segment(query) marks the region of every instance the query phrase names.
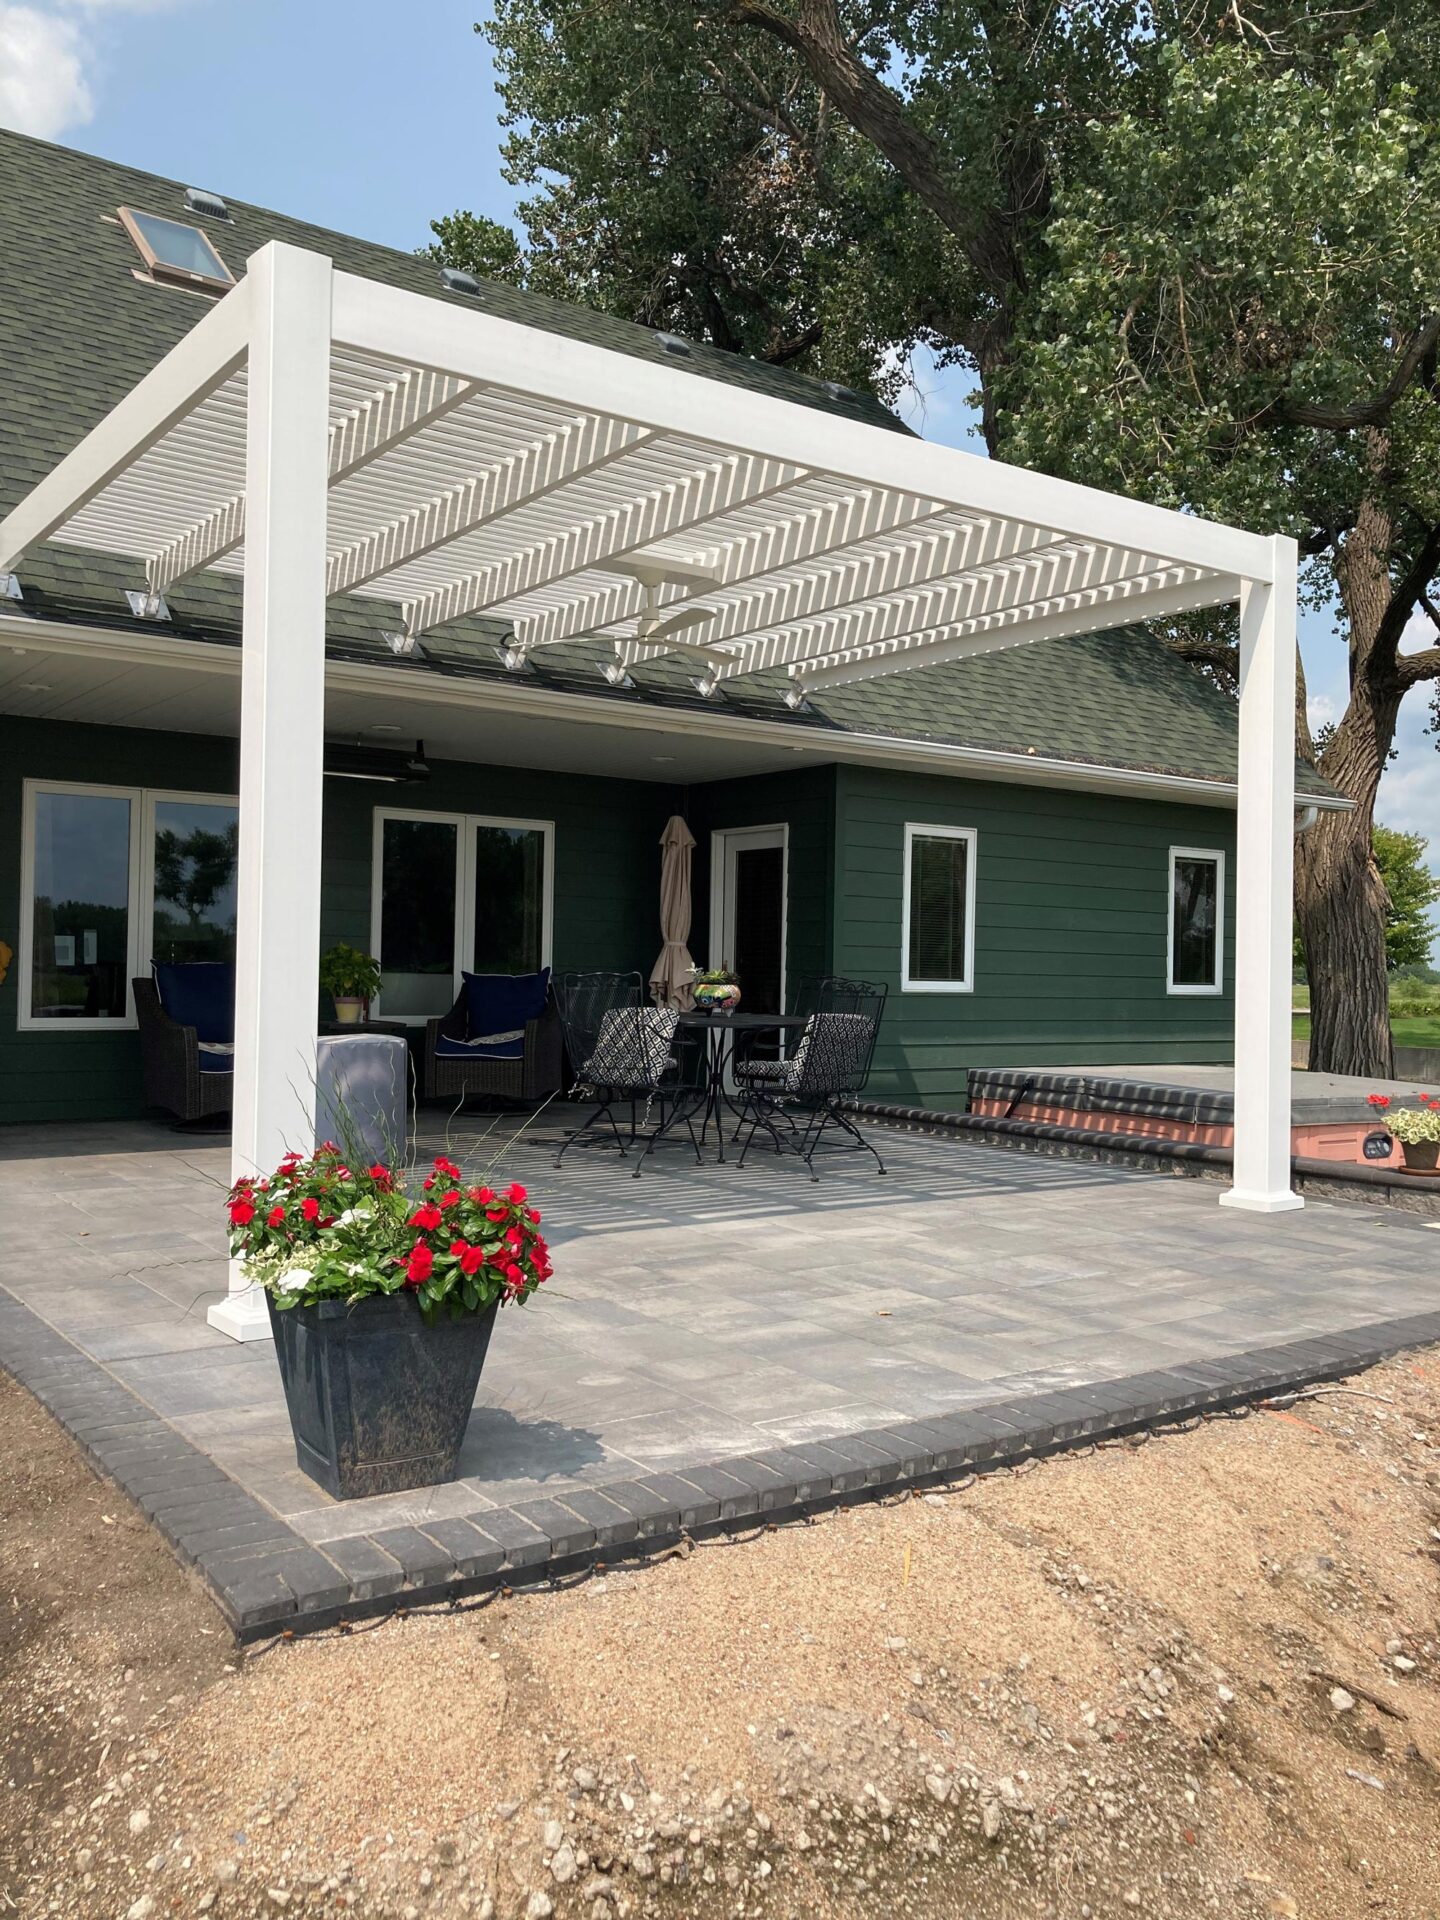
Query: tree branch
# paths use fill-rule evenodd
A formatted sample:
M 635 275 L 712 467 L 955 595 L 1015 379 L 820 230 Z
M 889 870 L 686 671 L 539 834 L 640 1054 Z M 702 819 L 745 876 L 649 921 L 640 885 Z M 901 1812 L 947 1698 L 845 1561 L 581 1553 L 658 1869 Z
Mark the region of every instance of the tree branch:
M 1394 587 L 1376 635 L 1371 657 L 1394 669 L 1399 667 L 1398 648 L 1406 624 L 1432 583 L 1440 566 L 1440 525 L 1429 528 L 1404 573 Z
M 1001 224 L 991 210 L 977 216 L 955 186 L 942 149 L 909 115 L 899 97 L 857 56 L 845 33 L 833 0 L 797 0 L 794 16 L 780 12 L 762 0 L 717 0 L 716 14 L 736 25 L 770 34 L 799 57 L 812 76 L 858 133 L 871 142 L 939 221 L 959 242 L 970 264 L 990 293 L 1008 304 L 1019 279 L 1018 263 Z
M 1440 342 L 1440 312 L 1427 318 L 1411 338 L 1384 387 L 1368 400 L 1346 407 L 1335 407 L 1280 399 L 1277 405 L 1277 414 L 1293 424 L 1340 431 L 1346 431 L 1383 423 L 1427 357 Z
M 1403 687 L 1407 689 L 1427 681 L 1440 681 L 1440 647 L 1432 647 L 1415 654 L 1401 655 L 1397 661 L 1397 672 Z

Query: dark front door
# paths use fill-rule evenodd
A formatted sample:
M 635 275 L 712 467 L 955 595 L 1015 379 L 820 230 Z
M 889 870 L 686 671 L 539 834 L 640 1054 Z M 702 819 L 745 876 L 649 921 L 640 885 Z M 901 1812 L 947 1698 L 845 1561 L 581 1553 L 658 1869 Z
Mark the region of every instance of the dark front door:
M 738 846 L 733 849 L 733 966 L 742 987 L 742 1009 L 751 1012 L 780 1012 L 783 1008 L 785 858 L 782 846 Z M 748 1056 L 771 1060 L 779 1057 L 779 1034 L 760 1033 L 749 1036 Z

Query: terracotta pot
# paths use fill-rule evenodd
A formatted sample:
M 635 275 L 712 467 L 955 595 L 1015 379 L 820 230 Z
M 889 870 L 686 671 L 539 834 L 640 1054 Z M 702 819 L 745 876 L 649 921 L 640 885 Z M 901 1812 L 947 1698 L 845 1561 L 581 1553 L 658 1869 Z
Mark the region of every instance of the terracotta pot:
M 1406 1171 L 1433 1173 L 1440 1169 L 1440 1142 L 1435 1141 L 1401 1142 Z

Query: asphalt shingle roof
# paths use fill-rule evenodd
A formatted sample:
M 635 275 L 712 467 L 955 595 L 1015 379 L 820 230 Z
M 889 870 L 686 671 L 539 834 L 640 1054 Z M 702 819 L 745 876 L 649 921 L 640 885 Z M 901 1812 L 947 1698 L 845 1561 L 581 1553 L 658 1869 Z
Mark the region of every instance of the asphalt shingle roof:
M 115 212 L 127 204 L 202 226 L 234 273 L 271 238 L 325 252 L 340 268 L 443 300 L 476 300 L 444 292 L 434 263 L 249 205 L 224 191 L 232 222 L 210 221 L 184 211 L 184 184 L 0 129 L 0 515 L 9 510 L 196 323 L 206 297 L 136 279 L 138 257 Z M 596 697 L 745 713 L 804 728 L 881 735 L 1223 781 L 1236 777 L 1236 716 L 1233 702 L 1148 633 L 1130 629 L 1077 638 L 1039 642 L 826 691 L 798 716 L 783 705 L 783 670 L 729 681 L 720 700 L 703 701 L 692 687 L 693 667 L 675 655 L 633 668 L 634 689 L 609 689 L 595 668 L 611 646 L 583 641 L 537 652 L 533 670 L 544 683 Z M 871 396 L 838 397 L 814 380 L 698 344 L 685 362 L 668 357 L 647 329 L 592 311 L 487 282 L 478 304 L 529 326 L 684 368 L 701 378 L 756 389 L 800 405 L 907 431 Z M 397 614 L 373 599 L 341 598 L 330 602 L 328 644 L 332 656 L 464 678 L 505 676 L 494 651 L 504 627 L 475 618 L 427 634 L 425 664 L 395 663 L 381 636 Z M 26 558 L 21 570 L 26 612 L 88 625 L 132 626 L 122 590 L 143 584 L 133 566 L 116 557 L 51 545 Z M 239 633 L 239 582 L 213 573 L 191 577 L 169 597 L 177 636 L 234 645 Z M 1303 767 L 1297 774 L 1302 791 L 1328 793 L 1325 783 Z

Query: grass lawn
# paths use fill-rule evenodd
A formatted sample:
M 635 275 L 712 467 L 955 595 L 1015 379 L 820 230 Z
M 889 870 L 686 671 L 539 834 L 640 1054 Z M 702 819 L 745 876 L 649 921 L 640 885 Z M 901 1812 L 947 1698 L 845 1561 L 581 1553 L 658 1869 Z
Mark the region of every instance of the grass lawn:
M 1397 1046 L 1440 1048 L 1440 1015 L 1405 1018 L 1397 1018 L 1392 1021 L 1393 1040 Z M 1295 1038 L 1309 1038 L 1310 1029 L 1308 1016 L 1296 1014 L 1293 1025 Z

